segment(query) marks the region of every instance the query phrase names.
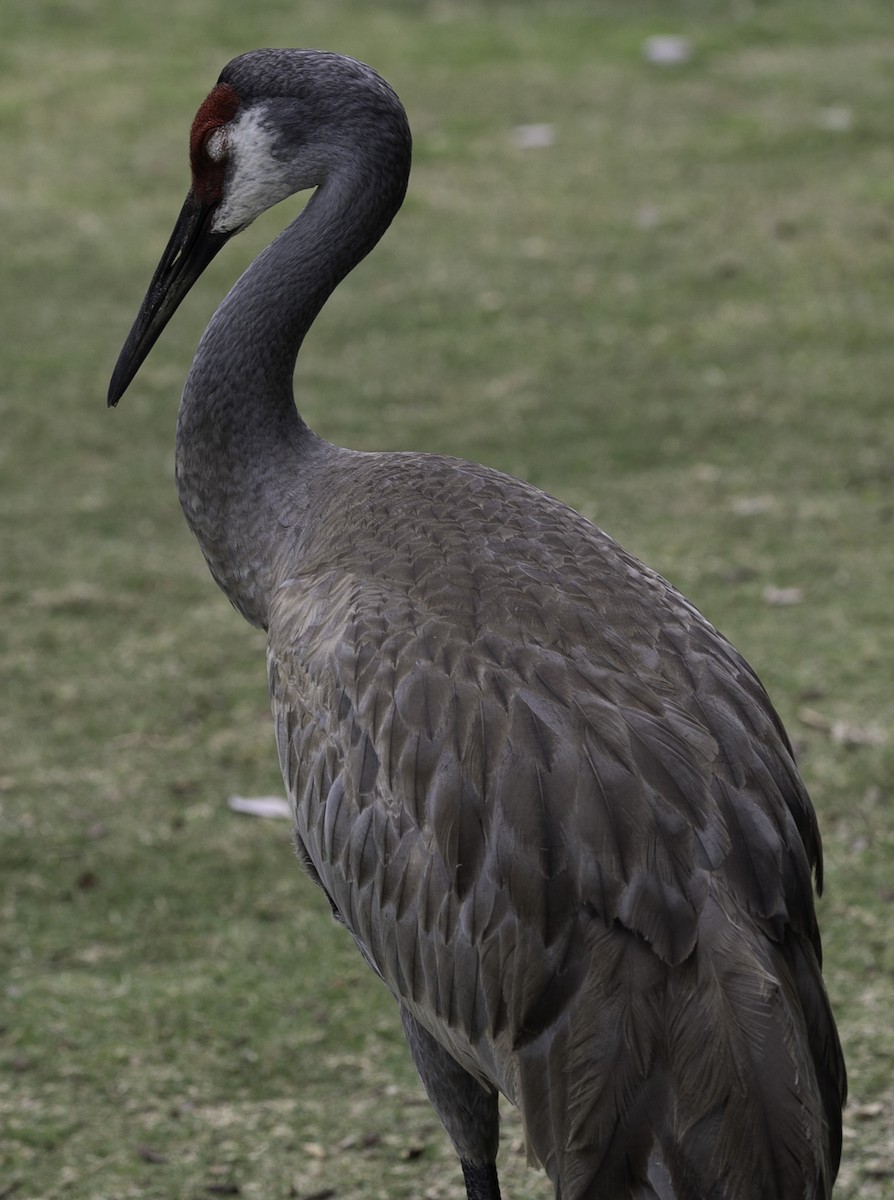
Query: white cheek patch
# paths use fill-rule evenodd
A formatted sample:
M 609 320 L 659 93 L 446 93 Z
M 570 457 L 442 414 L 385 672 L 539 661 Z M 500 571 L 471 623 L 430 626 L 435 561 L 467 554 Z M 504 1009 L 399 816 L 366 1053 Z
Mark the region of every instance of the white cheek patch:
M 213 231 L 225 233 L 243 228 L 263 212 L 289 195 L 294 189 L 284 164 L 272 154 L 274 137 L 264 119 L 263 108 L 254 107 L 243 110 L 227 128 L 226 133 L 228 153 L 232 161 L 223 196 L 212 225 Z

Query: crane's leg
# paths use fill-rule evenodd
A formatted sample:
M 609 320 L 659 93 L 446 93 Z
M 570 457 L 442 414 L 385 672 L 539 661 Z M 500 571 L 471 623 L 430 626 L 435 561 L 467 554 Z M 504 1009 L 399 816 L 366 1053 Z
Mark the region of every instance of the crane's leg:
M 495 1160 L 499 1141 L 498 1094 L 484 1087 L 457 1063 L 455 1059 L 401 1006 L 400 1010 L 405 1033 L 412 1057 L 428 1096 L 460 1158 L 468 1200 L 501 1200 Z
M 461 1163 L 467 1194 L 467 1200 L 500 1200 L 500 1192 L 496 1166 L 492 1163 L 479 1167 L 463 1161 Z

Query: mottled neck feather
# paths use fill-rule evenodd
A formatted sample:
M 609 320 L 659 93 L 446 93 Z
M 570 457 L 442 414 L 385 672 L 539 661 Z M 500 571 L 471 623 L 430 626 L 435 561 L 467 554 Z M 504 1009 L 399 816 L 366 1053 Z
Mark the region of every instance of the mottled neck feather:
M 327 455 L 338 453 L 310 431 L 295 408 L 292 381 L 296 358 L 307 331 L 334 288 L 380 239 L 404 198 L 409 167 L 409 146 L 392 137 L 388 154 L 369 144 L 354 157 L 351 168 L 335 172 L 320 186 L 303 211 L 250 266 L 217 309 L 199 345 L 181 400 L 177 437 L 176 472 L 181 504 L 214 576 L 236 608 L 254 624 L 266 627 L 270 579 L 278 544 L 301 519 L 313 481 L 321 476 Z

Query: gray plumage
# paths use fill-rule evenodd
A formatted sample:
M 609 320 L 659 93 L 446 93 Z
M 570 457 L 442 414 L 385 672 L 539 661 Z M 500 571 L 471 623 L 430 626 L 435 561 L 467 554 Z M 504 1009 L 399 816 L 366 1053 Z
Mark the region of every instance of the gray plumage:
M 196 116 L 191 141 L 193 186 L 113 377 L 109 401 L 115 404 L 177 305 L 219 247 L 266 207 L 300 188 L 317 187 L 307 207 L 246 272 L 213 316 L 188 377 L 178 422 L 177 477 L 182 505 L 216 579 L 241 613 L 268 632 L 268 669 L 280 762 L 294 810 L 298 855 L 398 1003 L 411 1053 L 461 1161 L 471 1200 L 496 1200 L 497 1093 L 520 1107 L 531 1157 L 543 1164 L 561 1200 L 601 1197 L 668 1200 L 826 1200 L 838 1166 L 845 1066 L 822 981 L 812 878 L 821 886 L 820 834 L 784 731 L 754 672 L 679 593 L 573 510 L 527 484 L 480 466 L 433 455 L 353 452 L 328 445 L 307 428 L 295 409 L 291 376 L 302 338 L 333 288 L 381 237 L 404 198 L 411 139 L 397 96 L 371 69 L 340 56 L 307 51 L 258 51 L 233 60 Z

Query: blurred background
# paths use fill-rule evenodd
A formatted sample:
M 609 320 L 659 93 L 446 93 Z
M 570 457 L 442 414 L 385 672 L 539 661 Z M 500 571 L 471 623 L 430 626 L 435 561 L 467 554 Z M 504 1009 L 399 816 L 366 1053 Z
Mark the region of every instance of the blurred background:
M 260 635 L 245 625 L 214 586 L 180 513 L 172 482 L 176 401 L 201 329 L 231 281 L 299 206 L 287 201 L 224 251 L 183 306 L 117 410 L 105 410 L 107 380 L 188 186 L 187 135 L 194 112 L 230 56 L 257 46 L 306 45 L 345 52 L 375 65 L 405 100 L 416 142 L 407 204 L 379 248 L 343 285 L 318 320 L 299 359 L 295 388 L 303 415 L 327 439 L 362 449 L 427 449 L 473 458 L 525 477 L 578 507 L 681 588 L 755 665 L 789 729 L 818 811 L 826 847 L 826 894 L 820 905 L 828 983 L 849 1061 L 851 1093 L 838 1198 L 894 1196 L 894 721 L 891 598 L 894 575 L 894 31 L 889 0 L 728 0 L 386 0 L 373 6 L 357 0 L 6 0 L 0 14 L 0 415 L 0 1198 L 377 1197 L 462 1198 L 460 1171 L 415 1078 L 392 1005 L 293 861 L 287 823 L 235 815 L 227 797 L 279 792 Z M 507 1197 L 548 1197 L 545 1178 L 527 1170 L 510 1116 L 500 1162 Z

